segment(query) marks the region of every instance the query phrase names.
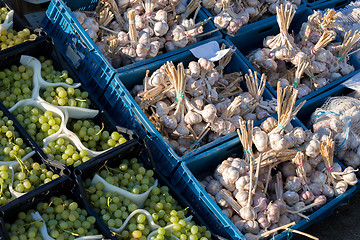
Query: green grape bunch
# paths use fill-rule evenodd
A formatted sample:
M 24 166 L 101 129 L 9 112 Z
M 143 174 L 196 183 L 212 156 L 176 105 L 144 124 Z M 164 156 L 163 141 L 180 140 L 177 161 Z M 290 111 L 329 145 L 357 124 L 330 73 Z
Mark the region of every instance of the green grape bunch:
M 3 30 L 0 33 L 0 44 L 1 50 L 3 50 L 14 46 L 22 43 L 29 40 L 33 40 L 37 38 L 37 34 L 31 34 L 29 29 L 26 28 L 18 32 L 14 30 L 13 29 Z M 0 7 L 0 24 L 3 24 L 6 18 L 9 11 L 6 7 L 2 7 L 1 9 Z
M 79 90 L 81 89 L 70 87 L 66 88 L 58 86 L 60 87 L 48 87 L 45 89 L 41 90 L 40 95 L 44 100 L 51 104 L 58 106 L 67 106 L 85 108 L 89 108 L 91 103 L 88 92 Z M 69 77 L 67 70 L 60 71 L 56 71 L 53 64 L 53 60 L 47 60 L 42 56 L 38 58 L 41 63 L 41 75 L 44 80 L 50 83 L 65 83 L 70 85 L 73 84 L 73 79 Z
M 25 128 L 29 134 L 36 142 L 39 146 L 43 146 L 43 139 L 55 133 L 60 130 L 61 119 L 54 114 L 50 111 L 43 112 L 42 110 L 35 107 L 29 106 L 20 106 L 15 109 L 12 113 L 21 124 Z
M 30 158 L 24 161 L 19 160 L 19 164 L 14 170 L 14 180 L 13 184 L 14 190 L 20 193 L 25 193 L 29 192 L 42 185 L 54 180 L 60 176 L 47 169 L 46 165 L 42 163 L 34 162 L 32 158 Z
M 99 235 L 98 231 L 94 226 L 96 218 L 92 216 L 89 216 L 86 210 L 79 207 L 77 202 L 67 198 L 67 197 L 63 195 L 59 197 L 52 197 L 49 202 L 41 202 L 37 204 L 36 211 L 38 211 L 46 224 L 48 234 L 53 238 L 59 240 L 73 240 L 73 239 L 85 236 Z M 10 235 L 10 240 L 29 239 L 41 239 L 40 228 L 44 222 L 38 220 L 34 221 L 31 215 L 36 210 L 30 210 L 26 213 L 21 211 L 18 215 L 18 219 L 13 222 L 15 223 L 6 223 L 5 225 Z
M 91 159 L 91 155 L 90 157 L 85 149 L 78 151 L 76 147 L 67 139 L 62 138 L 58 138 L 58 139 L 49 143 L 48 146 L 42 148 L 44 152 L 48 157 L 60 162 L 68 165 L 72 165 L 75 167 Z
M 15 129 L 13 121 L 8 118 L 1 110 L 0 113 L 0 161 L 16 161 L 16 159 L 20 159 L 24 156 L 32 151 L 32 148 L 27 146 L 26 145 L 20 135 Z
M 21 65 L 18 67 L 14 65 L 9 69 L 7 68 L 0 72 L 0 99 L 6 108 L 10 108 L 14 106 L 17 102 L 22 100 L 31 98 L 32 94 L 32 81 L 33 71 L 31 68 Z
M 115 131 L 110 134 L 108 131 L 104 130 L 104 124 L 101 128 L 98 124 L 97 126 L 90 118 L 85 120 L 73 120 L 69 121 L 68 125 L 68 129 L 74 132 L 79 138 L 85 147 L 94 151 L 104 151 L 110 148 L 118 146 L 128 141 L 119 133 Z
M 9 12 L 9 11 L 6 7 L 2 7 L 1 9 L 0 7 L 0 24 L 3 24 L 5 20 L 7 15 Z
M 9 187 L 11 183 L 12 173 L 11 169 L 7 166 L 5 165 L 1 165 L 0 168 L 0 206 L 6 204 L 15 198 L 11 194 Z
M 161 186 L 152 188 L 148 197 L 146 200 L 144 209 L 150 213 L 154 223 L 160 226 L 155 235 L 151 237 L 152 240 L 165 239 L 170 239 L 170 235 L 174 235 L 180 239 L 204 240 L 211 239 L 211 233 L 203 226 L 199 226 L 192 222 L 185 221 L 185 217 L 188 213 L 187 209 L 183 209 L 171 195 L 167 186 Z M 114 192 L 105 192 L 103 182 L 98 182 L 94 185 L 91 185 L 91 178 L 84 181 L 87 191 L 88 197 L 96 212 L 110 228 L 117 228 L 121 227 L 129 215 L 134 211 L 139 207 L 129 199 Z M 154 185 L 155 180 L 153 176 L 154 174 L 152 170 L 146 170 L 141 163 L 135 158 L 128 160 L 122 160 L 121 164 L 116 168 L 112 168 L 105 165 L 99 170 L 99 175 L 106 180 L 106 182 L 135 194 L 140 194 L 146 192 L 150 187 Z M 132 217 L 123 231 L 117 234 L 118 239 L 135 239 L 146 240 L 148 235 L 152 232 L 149 222 L 144 214 L 140 213 Z M 173 229 L 163 229 L 170 224 L 174 224 Z
M 27 28 L 26 28 L 20 31 L 12 30 L 14 29 L 2 30 L 0 33 L 0 44 L 1 50 L 5 50 L 6 49 L 25 42 L 26 41 L 36 40 L 37 36 L 36 34 L 31 34 L 30 30 Z

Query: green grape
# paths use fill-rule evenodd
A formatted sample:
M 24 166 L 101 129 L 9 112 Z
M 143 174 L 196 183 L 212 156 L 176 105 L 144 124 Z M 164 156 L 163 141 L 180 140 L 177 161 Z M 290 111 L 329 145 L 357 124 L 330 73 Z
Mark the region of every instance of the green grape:
M 96 125 L 93 121 L 89 119 L 85 120 L 75 120 L 71 119 L 67 125 L 68 129 L 76 133 L 79 138 L 86 147 L 94 151 L 103 151 L 108 149 L 112 147 L 119 146 L 127 141 L 122 135 L 117 132 L 113 132 L 111 135 L 105 130 L 98 125 Z
M 36 209 L 40 214 L 46 225 L 48 234 L 53 238 L 58 239 L 74 239 L 74 236 L 78 237 L 95 235 L 99 234 L 97 230 L 94 226 L 96 219 L 92 216 L 88 216 L 87 211 L 78 207 L 77 203 L 70 199 L 68 199 L 63 195 L 59 197 L 52 197 L 49 202 L 42 202 L 38 203 Z M 11 239 L 13 239 L 17 236 L 25 236 L 20 239 L 42 239 L 40 232 L 40 228 L 43 224 L 40 220 L 34 221 L 30 214 L 35 211 L 33 209 L 26 212 L 19 212 L 17 220 L 10 224 L 5 224 Z M 58 212 L 55 216 L 52 212 Z M 70 209 L 77 209 L 73 210 Z
M 197 239 L 210 239 L 212 234 L 204 227 L 198 226 L 193 222 L 185 222 L 187 210 L 180 207 L 175 199 L 170 195 L 168 186 L 159 186 L 152 189 L 144 204 L 144 209 L 150 213 L 153 221 L 161 227 L 151 239 L 170 239 L 171 234 L 183 239 L 188 239 L 192 238 Z M 139 207 L 130 200 L 114 192 L 108 192 L 104 191 L 104 186 L 101 181 L 91 186 L 91 179 L 84 180 L 87 191 L 88 197 L 95 210 L 109 227 L 114 227 L 119 228 L 129 215 Z M 142 163 L 135 158 L 128 160 L 125 159 L 116 167 L 103 166 L 97 173 L 109 183 L 130 192 L 137 188 L 138 193 L 143 193 L 142 189 L 143 179 L 146 187 L 152 186 L 155 181 L 153 171 L 145 169 Z M 117 234 L 117 237 L 121 239 L 147 239 L 147 236 L 152 232 L 148 220 L 144 214 L 139 213 L 134 215 L 129 221 L 122 232 Z M 162 227 L 173 224 L 172 230 L 166 230 Z
M 55 141 L 50 142 L 47 146 L 43 148 L 44 153 L 46 153 L 48 157 L 50 157 L 65 164 L 70 165 L 77 166 L 84 162 L 89 161 L 90 157 L 87 153 L 87 151 L 85 150 L 78 151 L 75 146 L 73 146 L 71 142 L 68 140 L 63 138 L 59 138 Z

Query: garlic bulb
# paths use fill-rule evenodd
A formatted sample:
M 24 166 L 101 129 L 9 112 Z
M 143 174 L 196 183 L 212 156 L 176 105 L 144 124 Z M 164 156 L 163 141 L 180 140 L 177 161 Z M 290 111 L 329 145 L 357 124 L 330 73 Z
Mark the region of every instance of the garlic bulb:
M 268 149 L 268 145 L 269 139 L 268 135 L 258 127 L 255 127 L 253 130 L 253 141 L 256 147 L 259 152 L 264 152 Z

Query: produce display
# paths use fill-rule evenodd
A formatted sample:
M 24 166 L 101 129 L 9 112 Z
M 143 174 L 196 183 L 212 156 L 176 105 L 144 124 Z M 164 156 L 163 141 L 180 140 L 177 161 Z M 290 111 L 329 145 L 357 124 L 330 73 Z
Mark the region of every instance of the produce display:
M 122 135 L 115 131 L 110 133 L 104 129 L 104 123 L 101 128 L 90 119 L 95 117 L 100 111 L 96 110 L 90 109 L 91 103 L 87 92 L 79 90 L 80 83 L 73 84 L 73 79 L 69 77 L 67 70 L 59 71 L 55 70 L 52 60 L 47 60 L 42 56 L 38 59 L 28 56 L 22 56 L 20 62 L 23 64 L 18 67 L 14 65 L 9 69 L 4 69 L 0 74 L 0 85 L 3 91 L 0 95 L 0 99 L 3 103 L 22 125 L 30 135 L 49 157 L 68 165 L 78 166 L 82 163 L 87 161 L 92 157 L 100 154 L 112 147 L 118 146 L 127 141 Z M 74 122 L 74 119 L 82 119 Z
M 92 239 L 102 239 L 102 235 L 99 235 L 98 230 L 93 226 L 96 221 L 96 217 L 89 216 L 86 210 L 79 207 L 78 203 L 68 198 L 64 195 L 59 196 L 61 197 L 51 197 L 50 201 L 46 202 L 41 202 L 37 204 L 36 209 L 32 209 L 25 212 L 20 212 L 17 217 L 19 218 L 12 223 L 6 223 L 5 226 L 9 233 L 11 240 L 16 239 L 57 239 L 70 240 L 85 236 L 92 236 Z
M 9 11 L 6 7 L 2 7 L 1 9 L 0 7 L 0 42 L 1 40 L 0 46 L 1 50 L 3 50 L 14 46 L 23 43 L 23 42 L 36 39 L 37 35 L 35 34 L 31 34 L 30 30 L 27 28 L 20 30 L 22 31 L 17 31 L 13 29 L 12 30 L 14 10 Z
M 238 132 L 245 154 L 244 159 L 230 157 L 219 164 L 215 171 L 214 175 L 206 177 L 201 183 L 206 190 L 240 231 L 245 235 L 246 239 L 257 239 L 268 236 L 281 229 L 286 229 L 292 222 L 296 223 L 303 219 L 307 219 L 307 214 L 319 208 L 335 197 L 345 192 L 349 186 L 355 185 L 358 181 L 352 167 L 342 170 L 341 166 L 333 160 L 335 143 L 329 136 L 314 134 L 308 130 L 304 130 L 300 127 L 293 127 L 289 122 L 303 105 L 294 106 L 298 91 L 289 86 L 282 90 L 279 81 L 278 86 L 278 121 L 271 117 L 267 118 L 259 127 L 253 127 L 253 122 L 240 120 L 240 128 Z M 255 144 L 256 151 L 252 149 Z
M 326 135 L 331 135 L 335 141 L 336 145 L 336 157 L 343 161 L 345 165 L 357 168 L 360 166 L 359 143 L 360 133 L 357 126 L 359 122 L 359 109 L 360 97 L 358 93 L 354 92 L 353 96 L 333 97 L 328 99 L 320 108 L 316 109 L 312 116 L 312 125 L 313 129 L 319 136 Z
M 13 47 L 14 51 L 4 51 L 0 74 L 0 102 L 6 107 L 0 113 L 0 235 L 14 239 L 122 239 L 156 240 L 169 239 L 190 240 L 225 239 L 269 239 L 279 233 L 299 234 L 312 239 L 318 238 L 297 230 L 318 220 L 358 192 L 357 172 L 360 165 L 360 116 L 360 92 L 354 91 L 346 96 L 328 98 L 323 105 L 299 119 L 311 120 L 311 130 L 306 130 L 295 116 L 307 102 L 296 101 L 357 70 L 356 56 L 360 57 L 359 0 L 339 9 L 314 10 L 305 23 L 299 20 L 300 31 L 294 32 L 289 29 L 301 0 L 249 0 L 241 1 L 219 0 L 130 0 L 98 0 L 95 11 L 81 11 L 87 7 L 74 2 L 78 10 L 69 15 L 63 2 L 54 0 L 46 13 L 43 23 L 49 37 L 46 41 L 54 58 L 28 56 L 35 50 L 14 46 L 27 41 L 40 41 L 28 28 L 18 31 L 12 30 L 14 10 L 0 7 L 0 50 Z M 99 60 L 103 54 L 115 69 L 186 47 L 222 28 L 233 38 L 242 26 L 256 22 L 275 14 L 280 33 L 263 39 L 263 47 L 253 50 L 246 56 L 256 71 L 241 72 L 249 65 L 233 47 L 232 38 L 214 42 L 226 42 L 220 47 L 209 41 L 200 48 L 191 49 L 191 58 L 183 52 L 127 72 L 125 86 L 131 86 L 129 95 L 120 83 L 124 75 L 98 70 L 108 68 L 108 63 Z M 226 140 L 182 162 L 171 153 L 151 157 L 154 145 L 159 151 L 163 140 L 146 133 L 149 137 L 136 139 L 144 134 L 135 121 L 146 129 L 142 114 L 132 108 L 134 103 L 132 97 L 153 125 L 177 155 L 183 156 L 198 148 L 230 134 L 238 135 L 242 148 Z M 98 96 L 91 96 L 73 79 L 73 71 L 82 78 L 85 64 L 97 71 L 84 74 L 100 87 Z M 101 52 L 87 47 L 91 55 L 71 48 L 80 44 L 85 48 L 87 40 L 74 29 L 74 16 Z M 127 130 L 117 125 L 115 115 L 126 119 Z M 274 30 L 275 20 L 270 20 L 267 29 L 255 28 L 260 33 Z M 51 37 L 69 47 L 65 51 L 49 41 Z M 276 99 L 265 89 L 268 82 L 276 91 Z M 206 8 L 215 17 L 204 19 L 202 7 Z M 218 29 L 206 32 L 208 21 L 213 22 Z M 159 173 L 158 166 L 178 161 Z M 68 64 L 56 54 L 67 55 Z M 124 144 L 134 130 L 134 139 Z M 186 186 L 178 186 L 173 182 L 185 182 Z M 136 82 L 140 70 L 142 81 Z M 60 66 L 73 68 L 68 72 Z M 114 115 L 108 109 L 120 111 Z M 243 153 L 231 155 L 239 149 Z M 253 34 L 241 31 L 246 36 Z M 316 97 L 324 97 L 323 92 Z
M 276 14 L 276 8 L 283 4 L 288 2 L 293 4 L 295 7 L 301 4 L 301 0 L 292 0 L 288 1 L 280 0 L 260 0 L 262 1 L 254 0 L 239 1 L 223 0 L 219 0 L 215 1 L 209 0 L 205 0 L 201 2 L 205 8 L 209 10 L 212 15 L 215 16 L 214 19 L 215 26 L 220 29 L 226 29 L 227 33 L 231 35 L 236 33 L 241 27 L 247 24 L 255 22 L 270 16 Z
M 92 179 L 89 178 L 85 180 L 85 185 L 87 189 L 88 197 L 97 213 L 107 225 L 118 239 L 148 239 L 152 240 L 161 239 L 168 239 L 176 237 L 175 239 L 205 240 L 211 238 L 211 233 L 203 226 L 196 225 L 191 216 L 187 217 L 187 208 L 183 209 L 171 195 L 167 186 L 159 186 L 158 182 L 154 177 L 154 172 L 151 170 L 146 170 L 141 163 L 135 157 L 129 160 L 123 159 L 119 167 L 111 168 L 105 165 L 99 170 L 99 174 L 96 173 Z
M 129 1 L 100 0 L 95 12 L 73 12 L 76 18 L 112 65 L 116 68 L 146 59 L 187 46 L 198 41 L 196 39 L 212 32 L 204 33 L 203 27 L 209 20 L 209 19 L 196 23 L 195 20 L 201 7 L 199 0 L 191 0 L 188 4 L 187 0 L 153 1 L 155 0 Z M 188 18 L 192 13 L 194 13 L 193 18 Z
M 283 87 L 291 85 L 299 89 L 298 98 L 301 98 L 354 71 L 354 67 L 348 63 L 349 58 L 348 54 L 356 44 L 360 38 L 360 33 L 357 31 L 350 31 L 346 32 L 343 42 L 331 44 L 335 39 L 336 35 L 335 29 L 342 28 L 335 21 L 337 17 L 336 13 L 332 8 L 323 14 L 319 11 L 314 11 L 314 13 L 308 17 L 308 21 L 302 24 L 299 34 L 294 37 L 288 32 L 290 24 L 295 14 L 295 10 L 292 5 L 286 4 L 277 9 L 277 20 L 280 30 L 279 35 L 266 37 L 263 42 L 264 48 L 255 50 L 248 55 L 248 59 L 259 72 L 267 74 L 269 83 L 275 88 L 277 80 L 281 82 Z
M 275 99 L 263 101 L 262 96 L 265 88 L 266 78 L 265 74 L 258 80 L 257 73 L 251 71 L 245 75 L 241 72 L 224 73 L 224 69 L 231 60 L 232 50 L 224 58 L 220 59 L 217 66 L 207 59 L 201 58 L 197 61 L 192 61 L 188 64 L 188 68 L 184 69 L 183 63 L 179 63 L 176 69 L 172 62 L 168 62 L 149 76 L 149 72 L 145 75 L 144 84 L 135 86 L 131 93 L 141 108 L 172 147 L 179 155 L 183 155 L 198 147 L 215 140 L 236 130 L 240 118 L 258 120 L 274 114 L 276 104 Z M 242 81 L 246 82 L 247 90 L 240 87 Z

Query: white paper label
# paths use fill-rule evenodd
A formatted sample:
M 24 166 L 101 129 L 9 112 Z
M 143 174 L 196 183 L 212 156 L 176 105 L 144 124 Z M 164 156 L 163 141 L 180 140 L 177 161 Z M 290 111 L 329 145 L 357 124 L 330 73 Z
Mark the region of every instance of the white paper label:
M 344 86 L 351 89 L 356 91 L 360 91 L 360 73 L 358 73 L 343 83 L 341 84 Z
M 190 50 L 195 57 L 198 58 L 204 58 L 210 61 L 214 62 L 219 60 L 227 54 L 230 50 L 231 49 L 228 49 L 220 50 L 220 47 L 218 43 L 219 42 L 213 41 L 210 42 L 197 47 L 190 49 Z
M 66 55 L 72 62 L 76 69 L 77 68 L 79 67 L 79 62 L 80 58 L 78 54 L 68 45 L 68 46 L 65 53 Z

